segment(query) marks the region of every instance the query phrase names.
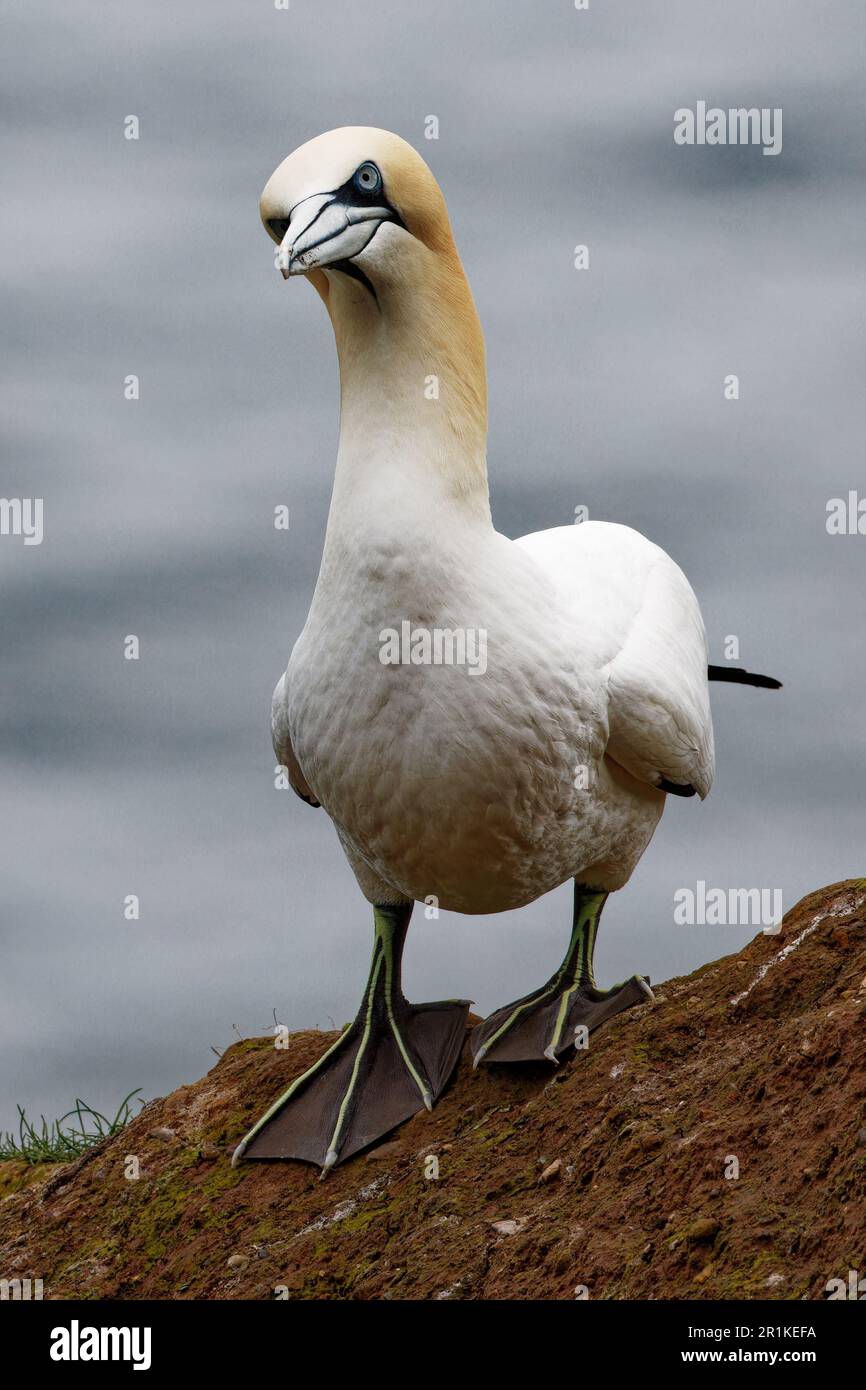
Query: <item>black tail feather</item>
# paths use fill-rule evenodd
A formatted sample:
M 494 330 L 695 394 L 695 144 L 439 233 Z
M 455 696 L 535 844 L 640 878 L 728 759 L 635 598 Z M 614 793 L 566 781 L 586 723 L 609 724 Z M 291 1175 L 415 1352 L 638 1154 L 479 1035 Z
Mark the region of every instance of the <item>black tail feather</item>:
M 744 684 L 767 689 L 782 689 L 782 683 L 774 678 L 764 675 L 753 673 L 741 668 L 709 664 L 708 669 L 708 680 L 715 681 Z

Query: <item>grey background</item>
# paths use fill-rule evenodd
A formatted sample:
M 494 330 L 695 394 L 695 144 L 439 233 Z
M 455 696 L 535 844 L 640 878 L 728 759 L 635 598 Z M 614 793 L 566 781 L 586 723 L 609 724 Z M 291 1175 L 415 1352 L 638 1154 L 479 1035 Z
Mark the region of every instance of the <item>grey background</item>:
M 257 213 L 258 193 L 275 165 L 304 139 L 341 124 L 381 124 L 420 146 L 444 189 L 487 336 L 491 387 L 490 473 L 495 522 L 507 535 L 570 522 L 575 505 L 638 528 L 681 562 L 701 599 L 714 660 L 728 632 L 740 636 L 742 662 L 785 679 L 783 695 L 714 687 L 719 778 L 707 804 L 672 801 L 632 884 L 607 906 L 597 961 L 603 983 L 641 969 L 660 980 L 741 946 L 751 929 L 673 926 L 673 890 L 688 885 L 782 887 L 786 906 L 820 884 L 862 872 L 864 538 L 826 535 L 826 499 L 863 484 L 863 6 L 744 0 L 570 4 L 294 0 L 287 15 L 263 0 L 99 4 L 7 4 L 2 277 L 6 379 L 2 495 L 45 497 L 44 545 L 0 539 L 4 630 L 0 1125 L 14 1122 L 16 1101 L 53 1116 L 77 1094 L 105 1107 L 138 1084 L 149 1097 L 200 1075 L 236 1034 L 266 1029 L 273 1010 L 293 1028 L 342 1022 L 354 1013 L 369 954 L 370 922 L 326 817 L 273 787 L 269 695 L 304 619 L 317 572 L 337 438 L 337 375 L 329 323 L 311 288 L 279 279 Z M 467 994 L 483 1012 L 537 984 L 560 960 L 571 906 L 568 886 L 517 914 L 416 922 L 407 957 L 407 992 L 416 999 Z M 783 153 L 674 146 L 673 110 L 697 102 L 783 107 Z M 591 272 L 571 268 L 575 243 L 590 244 Z M 741 376 L 740 402 L 722 400 L 725 373 Z M 290 533 L 273 531 L 273 507 L 291 505 Z M 124 894 L 141 895 L 141 921 L 124 921 Z M 141 661 L 122 660 L 125 634 L 141 637 Z M 141 401 L 123 400 L 125 374 L 141 376 Z M 140 142 L 122 138 L 127 113 L 141 117 Z M 423 140 L 425 115 L 439 115 L 440 141 Z

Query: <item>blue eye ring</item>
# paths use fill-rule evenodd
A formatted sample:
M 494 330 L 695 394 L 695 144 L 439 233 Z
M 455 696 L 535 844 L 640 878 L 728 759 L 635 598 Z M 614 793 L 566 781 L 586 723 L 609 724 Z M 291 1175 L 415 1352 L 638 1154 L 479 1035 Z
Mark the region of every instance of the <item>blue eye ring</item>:
M 365 161 L 356 171 L 353 177 L 353 182 L 357 190 L 362 194 L 371 195 L 379 194 L 382 188 L 382 179 L 380 171 L 372 161 Z

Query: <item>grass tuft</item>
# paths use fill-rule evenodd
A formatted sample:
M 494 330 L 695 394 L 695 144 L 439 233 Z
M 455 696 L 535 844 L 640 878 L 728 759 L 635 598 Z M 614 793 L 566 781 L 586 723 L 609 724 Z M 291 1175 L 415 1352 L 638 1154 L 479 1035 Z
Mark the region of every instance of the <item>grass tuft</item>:
M 24 1109 L 18 1105 L 19 1130 L 17 1139 L 10 1131 L 0 1136 L 0 1160 L 23 1161 L 31 1164 L 68 1162 L 80 1156 L 95 1145 L 123 1129 L 132 1116 L 131 1101 L 139 1094 L 140 1088 L 136 1088 L 124 1098 L 111 1120 L 77 1097 L 74 1107 L 49 1125 L 44 1116 L 40 1117 L 41 1127 L 37 1128 L 28 1118 Z

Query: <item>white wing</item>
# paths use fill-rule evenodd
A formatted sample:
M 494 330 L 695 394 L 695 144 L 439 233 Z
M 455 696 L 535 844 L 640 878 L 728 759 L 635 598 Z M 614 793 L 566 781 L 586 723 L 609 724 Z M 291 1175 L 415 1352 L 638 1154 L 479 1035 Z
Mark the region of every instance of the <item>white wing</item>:
M 707 642 L 698 602 L 684 574 L 664 551 L 627 526 L 590 521 L 527 535 L 517 542 L 544 569 L 568 601 L 609 692 L 609 733 L 608 756 L 641 780 L 657 786 L 665 782 L 696 790 L 703 799 L 711 788 L 714 771 L 714 751 L 707 676 Z
M 299 797 L 315 808 L 321 806 L 306 780 L 294 753 L 289 732 L 286 684 L 286 674 L 284 673 L 274 691 L 272 699 L 272 713 L 271 718 L 272 744 L 280 765 L 287 769 L 290 785 Z

